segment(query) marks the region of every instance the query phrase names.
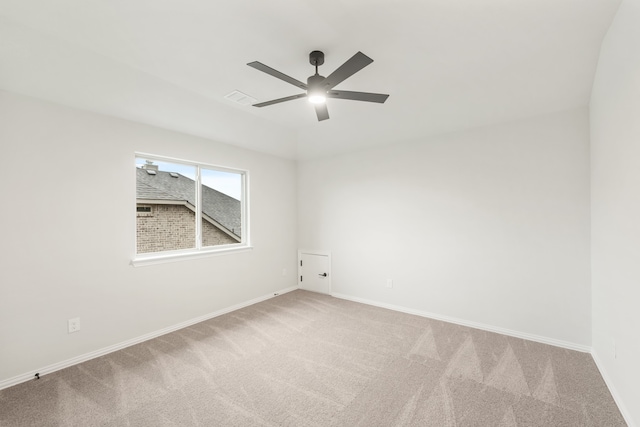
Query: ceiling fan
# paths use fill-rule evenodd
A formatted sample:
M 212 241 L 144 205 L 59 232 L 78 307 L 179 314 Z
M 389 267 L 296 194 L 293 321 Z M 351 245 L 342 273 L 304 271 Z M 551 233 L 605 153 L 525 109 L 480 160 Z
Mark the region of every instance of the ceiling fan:
M 327 107 L 325 102 L 327 98 L 345 99 L 350 100 L 384 103 L 389 95 L 373 93 L 336 90 L 331 89 L 374 61 L 361 52 L 358 52 L 327 77 L 322 76 L 318 74 L 318 67 L 324 63 L 324 53 L 316 50 L 309 53 L 309 61 L 315 68 L 315 74 L 309 77 L 306 84 L 261 63 L 256 61 L 248 63 L 247 65 L 300 88 L 307 92 L 299 94 L 264 102 L 253 104 L 254 107 L 262 107 L 306 97 L 315 107 L 318 121 L 329 119 Z

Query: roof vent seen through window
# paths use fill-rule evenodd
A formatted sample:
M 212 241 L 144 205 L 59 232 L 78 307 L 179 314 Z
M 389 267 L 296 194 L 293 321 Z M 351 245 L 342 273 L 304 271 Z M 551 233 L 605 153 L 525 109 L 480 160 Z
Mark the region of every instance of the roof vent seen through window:
M 154 161 L 146 160 L 144 166 L 143 164 L 141 168 L 145 170 L 150 175 L 156 175 L 158 170 L 158 165 L 154 165 L 153 162 Z

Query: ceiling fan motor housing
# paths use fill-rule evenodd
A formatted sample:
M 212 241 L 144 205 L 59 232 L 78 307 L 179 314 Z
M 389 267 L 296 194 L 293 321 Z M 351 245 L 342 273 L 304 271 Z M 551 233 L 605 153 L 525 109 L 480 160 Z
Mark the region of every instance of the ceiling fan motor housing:
M 318 74 L 317 74 L 310 76 L 307 80 L 307 84 L 310 89 L 318 89 L 323 88 L 323 84 L 325 80 L 325 77 Z
M 307 80 L 308 89 L 307 91 L 307 95 L 310 102 L 316 104 L 325 102 L 327 94 L 326 81 L 325 77 L 317 74 L 310 76 Z

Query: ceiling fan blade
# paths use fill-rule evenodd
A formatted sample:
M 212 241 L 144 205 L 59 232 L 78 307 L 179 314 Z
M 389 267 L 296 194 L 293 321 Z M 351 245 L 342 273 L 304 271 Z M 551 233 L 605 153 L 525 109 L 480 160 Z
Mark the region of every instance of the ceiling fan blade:
M 388 94 L 382 94 L 362 92 L 346 91 L 329 91 L 327 94 L 328 97 L 338 99 L 344 99 L 362 101 L 381 103 L 384 103 L 389 96 Z
M 302 89 L 307 90 L 308 86 L 304 83 L 298 80 L 284 74 L 276 70 L 257 61 L 246 64 L 251 67 L 275 77 Z
M 325 102 L 321 104 L 315 104 L 315 108 L 318 120 L 318 121 L 322 121 L 330 118 L 329 117 L 327 106 Z
M 273 100 L 260 103 L 253 104 L 254 107 L 262 107 L 271 105 L 284 102 L 301 98 L 305 97 L 308 95 L 305 93 L 301 94 L 299 94 L 286 97 Z
M 326 78 L 324 84 L 327 90 L 332 88 L 373 62 L 373 60 L 361 52 L 358 52 L 343 64 Z

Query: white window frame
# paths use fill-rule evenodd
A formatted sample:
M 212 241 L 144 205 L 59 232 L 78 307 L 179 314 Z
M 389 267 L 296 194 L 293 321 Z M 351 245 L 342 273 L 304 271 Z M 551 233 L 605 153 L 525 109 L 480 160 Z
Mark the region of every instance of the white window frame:
M 196 234 L 195 238 L 196 242 L 195 248 L 137 254 L 137 225 L 135 226 L 134 241 L 134 256 L 130 264 L 135 267 L 212 256 L 228 254 L 247 251 L 252 249 L 250 242 L 249 195 L 249 171 L 235 168 L 158 155 L 139 152 L 134 152 L 134 184 L 136 180 L 135 162 L 139 159 L 144 159 L 175 163 L 195 167 L 196 173 L 195 183 L 196 187 L 195 226 Z M 237 173 L 242 176 L 241 215 L 241 223 L 242 231 L 241 242 L 231 244 L 202 247 L 202 211 L 200 207 L 202 196 L 201 169 L 207 169 L 225 172 Z M 134 191 L 133 210 L 137 205 L 137 198 Z

